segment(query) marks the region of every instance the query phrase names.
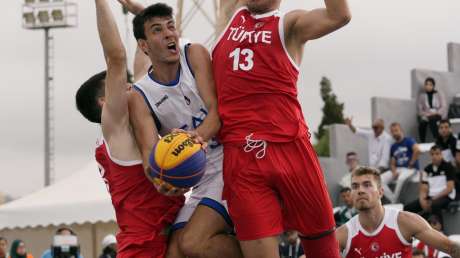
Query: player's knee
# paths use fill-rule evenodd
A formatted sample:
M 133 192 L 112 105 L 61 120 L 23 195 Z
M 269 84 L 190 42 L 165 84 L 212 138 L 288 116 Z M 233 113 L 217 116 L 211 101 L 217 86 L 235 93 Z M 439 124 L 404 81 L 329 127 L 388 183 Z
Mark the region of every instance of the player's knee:
M 179 242 L 179 247 L 181 251 L 186 257 L 193 258 L 199 258 L 203 257 L 204 247 L 204 241 L 206 240 L 198 238 L 195 233 L 188 231 L 183 232 L 183 233 Z

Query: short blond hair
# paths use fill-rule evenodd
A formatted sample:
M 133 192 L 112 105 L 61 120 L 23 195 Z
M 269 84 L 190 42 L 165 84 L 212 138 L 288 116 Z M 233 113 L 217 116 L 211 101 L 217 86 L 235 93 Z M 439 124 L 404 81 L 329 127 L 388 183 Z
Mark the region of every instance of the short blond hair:
M 382 184 L 380 173 L 377 169 L 371 167 L 361 166 L 352 171 L 352 178 L 355 177 L 367 175 L 371 175 L 377 183 L 378 186 L 380 187 Z

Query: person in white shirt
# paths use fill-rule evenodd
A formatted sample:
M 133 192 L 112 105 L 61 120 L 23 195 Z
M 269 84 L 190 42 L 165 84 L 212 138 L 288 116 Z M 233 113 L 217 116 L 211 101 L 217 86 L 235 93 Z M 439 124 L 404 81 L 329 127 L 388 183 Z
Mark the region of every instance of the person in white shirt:
M 357 155 L 356 152 L 348 152 L 346 155 L 346 164 L 348 168 L 348 173 L 344 176 L 342 178 L 339 183 L 340 187 L 343 188 L 351 188 L 351 175 L 354 169 L 355 170 L 358 166 L 359 168 L 359 160 Z
M 385 128 L 384 121 L 381 119 L 377 119 L 373 122 L 372 126 L 372 130 L 368 129 L 360 128 L 354 126 L 351 118 L 346 118 L 345 123 L 350 129 L 355 134 L 365 138 L 368 142 L 369 160 L 369 166 L 379 169 L 381 172 L 386 170 L 389 166 L 389 159 L 390 149 L 392 142 L 391 136 L 384 130 Z

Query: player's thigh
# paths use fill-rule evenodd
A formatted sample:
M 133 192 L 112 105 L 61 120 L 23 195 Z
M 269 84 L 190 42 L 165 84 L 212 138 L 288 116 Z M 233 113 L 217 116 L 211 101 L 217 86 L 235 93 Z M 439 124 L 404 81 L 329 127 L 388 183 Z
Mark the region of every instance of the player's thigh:
M 315 153 L 310 143 L 306 139 L 302 138 L 294 142 L 283 145 L 270 157 L 275 164 L 278 164 L 278 173 L 276 183 L 277 190 L 281 196 L 283 205 L 284 222 L 287 230 L 291 229 L 299 231 L 301 235 L 307 236 L 316 235 L 332 229 L 335 225 L 333 216 L 332 205 L 327 189 L 323 173 Z
M 181 242 L 187 242 L 187 245 L 201 244 L 205 241 L 211 238 L 215 235 L 221 233 L 226 233 L 231 229 L 226 220 L 221 214 L 214 209 L 208 206 L 202 205 L 198 205 L 189 221 L 183 230 L 183 233 L 181 237 Z
M 240 245 L 245 258 L 279 258 L 278 237 L 273 235 L 272 237 L 268 237 L 260 239 L 247 241 L 240 241 Z
M 185 257 L 180 250 L 179 241 L 181 237 L 183 230 L 184 229 L 176 229 L 171 235 L 168 242 L 168 246 L 165 258 L 185 258 Z

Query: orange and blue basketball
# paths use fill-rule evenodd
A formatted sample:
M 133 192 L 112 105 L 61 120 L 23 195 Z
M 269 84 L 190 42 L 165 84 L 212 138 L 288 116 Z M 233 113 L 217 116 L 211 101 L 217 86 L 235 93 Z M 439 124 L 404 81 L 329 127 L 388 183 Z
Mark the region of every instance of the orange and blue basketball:
M 191 137 L 185 133 L 171 133 L 161 138 L 152 150 L 149 161 L 151 169 L 150 176 L 155 179 L 159 179 L 173 186 L 183 188 L 187 188 L 195 186 L 200 180 L 205 172 L 206 162 L 206 155 L 200 144 L 195 143 Z

